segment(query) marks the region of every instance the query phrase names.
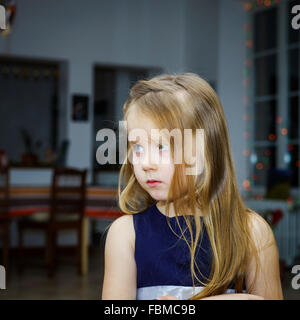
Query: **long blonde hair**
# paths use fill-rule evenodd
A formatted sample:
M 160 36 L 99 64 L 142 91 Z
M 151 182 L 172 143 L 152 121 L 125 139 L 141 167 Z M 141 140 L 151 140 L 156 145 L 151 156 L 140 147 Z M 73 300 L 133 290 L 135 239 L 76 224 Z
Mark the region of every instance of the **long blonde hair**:
M 238 189 L 226 122 L 222 106 L 215 92 L 209 84 L 197 75 L 190 73 L 185 73 L 177 75 L 161 75 L 148 80 L 140 80 L 131 89 L 129 98 L 124 105 L 124 119 L 127 119 L 128 113 L 133 104 L 144 114 L 150 117 L 161 128 L 166 128 L 170 130 L 174 128 L 194 130 L 198 128 L 204 129 L 205 149 L 204 170 L 199 176 L 184 175 L 185 164 L 175 164 L 175 169 L 166 204 L 167 217 L 171 202 L 174 206 L 176 219 L 183 237 L 189 248 L 191 257 L 190 268 L 194 284 L 194 277 L 199 285 L 204 285 L 204 289 L 189 300 L 198 299 L 204 297 L 224 293 L 229 286 L 234 283 L 236 292 L 242 292 L 247 267 L 253 255 L 257 258 L 256 248 L 249 229 L 249 214 L 251 210 L 244 205 Z M 135 177 L 132 164 L 128 160 L 128 152 L 127 157 L 120 170 L 118 189 L 120 210 L 128 214 L 133 214 L 141 211 L 156 203 L 145 190 L 141 188 Z M 213 259 L 210 274 L 204 283 L 200 280 L 195 272 L 195 267 L 200 271 L 196 263 L 195 254 L 202 230 L 200 218 L 195 214 L 193 218 L 196 227 L 194 239 L 191 222 L 185 214 L 187 209 L 194 213 L 200 209 L 203 216 L 203 221 L 209 237 Z M 177 218 L 179 213 L 183 215 L 190 233 L 191 245 L 185 238 Z M 174 144 L 171 151 L 174 155 Z

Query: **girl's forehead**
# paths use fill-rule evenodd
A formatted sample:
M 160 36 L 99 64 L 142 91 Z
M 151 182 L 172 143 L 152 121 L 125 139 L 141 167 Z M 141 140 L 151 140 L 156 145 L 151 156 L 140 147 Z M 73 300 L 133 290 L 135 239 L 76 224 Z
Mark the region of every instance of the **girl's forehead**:
M 133 137 L 136 137 L 132 140 L 142 141 L 145 139 L 158 143 L 160 138 L 164 142 L 168 141 L 168 133 L 161 129 L 164 129 L 157 126 L 153 120 L 148 116 L 135 112 L 130 112 L 127 117 L 127 129 L 128 139 L 131 135 L 130 141 Z M 143 133 L 141 136 L 141 132 Z
M 142 129 L 150 133 L 150 130 L 153 129 L 162 129 L 158 127 L 151 118 L 151 117 L 141 114 L 141 112 L 137 112 L 131 111 L 128 115 L 126 121 L 127 119 L 127 128 L 128 132 L 135 129 Z

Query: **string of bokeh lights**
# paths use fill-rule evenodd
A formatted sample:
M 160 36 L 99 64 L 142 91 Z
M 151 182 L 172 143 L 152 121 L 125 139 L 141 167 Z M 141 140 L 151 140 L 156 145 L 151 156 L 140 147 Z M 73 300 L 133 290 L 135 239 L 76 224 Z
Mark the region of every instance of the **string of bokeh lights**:
M 244 156 L 248 158 L 250 163 L 255 166 L 257 172 L 250 174 L 252 175 L 242 182 L 245 192 L 251 192 L 251 187 L 259 177 L 260 171 L 269 169 L 270 156 L 272 155 L 272 151 L 267 148 L 264 152 L 264 154 L 260 160 L 256 153 L 252 150 L 251 141 L 254 139 L 250 137 L 250 128 L 252 120 L 250 116 L 251 112 L 250 111 L 251 106 L 249 94 L 251 85 L 250 81 L 251 69 L 253 66 L 253 62 L 251 57 L 251 53 L 253 45 L 253 37 L 250 22 L 250 13 L 254 10 L 260 7 L 270 7 L 279 4 L 281 0 L 255 0 L 251 1 L 247 1 L 244 5 L 244 9 L 248 13 L 247 17 L 248 21 L 244 24 L 245 38 L 245 44 L 247 51 L 247 55 L 244 66 L 243 75 L 243 87 L 245 88 L 246 94 L 243 99 L 243 103 L 245 107 L 245 112 L 242 119 L 247 122 L 245 128 L 244 137 L 248 142 L 248 147 L 243 152 Z M 277 132 L 282 135 L 288 136 L 288 130 L 286 125 L 283 121 L 282 116 L 278 115 L 275 120 L 277 128 L 275 128 L 275 131 L 268 134 L 268 140 L 275 143 L 277 137 L 275 132 Z M 286 163 L 290 163 L 292 158 L 290 153 L 294 147 L 292 143 L 288 143 L 287 147 L 287 151 L 284 155 L 284 160 Z M 292 207 L 293 206 L 300 203 L 300 197 L 289 197 L 287 200 L 288 205 Z M 250 196 L 259 201 L 263 200 L 263 195 L 259 194 L 254 194 Z M 300 167 L 300 162 L 298 159 L 294 164 L 296 167 Z

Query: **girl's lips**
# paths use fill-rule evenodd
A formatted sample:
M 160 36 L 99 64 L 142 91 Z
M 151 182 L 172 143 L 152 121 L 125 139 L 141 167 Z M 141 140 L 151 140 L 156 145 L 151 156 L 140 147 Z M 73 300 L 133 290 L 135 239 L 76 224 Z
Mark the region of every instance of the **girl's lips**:
M 152 180 L 147 180 L 147 184 L 150 186 L 155 186 L 160 184 L 161 182 L 162 181 Z

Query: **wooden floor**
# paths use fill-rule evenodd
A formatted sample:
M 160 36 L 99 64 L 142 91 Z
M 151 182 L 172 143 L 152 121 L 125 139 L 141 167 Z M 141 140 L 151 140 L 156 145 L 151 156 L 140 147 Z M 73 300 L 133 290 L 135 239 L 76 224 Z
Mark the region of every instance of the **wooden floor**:
M 101 245 L 94 245 L 91 249 L 89 271 L 88 275 L 82 277 L 78 275 L 73 255 L 64 255 L 59 257 L 57 271 L 53 280 L 48 279 L 46 270 L 43 266 L 43 259 L 38 257 L 32 257 L 26 261 L 26 263 L 21 274 L 13 267 L 6 284 L 7 290 L 0 290 L 0 300 L 4 299 L 41 300 L 63 300 L 67 299 L 78 300 L 90 300 L 101 299 L 104 266 L 103 253 L 103 244 Z M 284 298 L 291 300 L 300 300 L 300 290 L 294 290 L 291 286 L 291 280 L 294 275 L 287 269 L 286 274 L 283 284 Z
M 38 300 L 96 300 L 101 299 L 103 276 L 104 269 L 103 260 L 103 250 L 102 246 L 93 246 L 91 249 L 89 271 L 87 275 L 83 276 L 78 276 L 76 262 L 73 254 L 60 254 L 58 261 L 57 270 L 53 279 L 48 279 L 43 257 L 33 257 L 27 258 L 21 272 L 15 267 L 12 270 L 8 277 L 6 284 L 6 290 L 0 290 L 0 300 L 6 299 Z

